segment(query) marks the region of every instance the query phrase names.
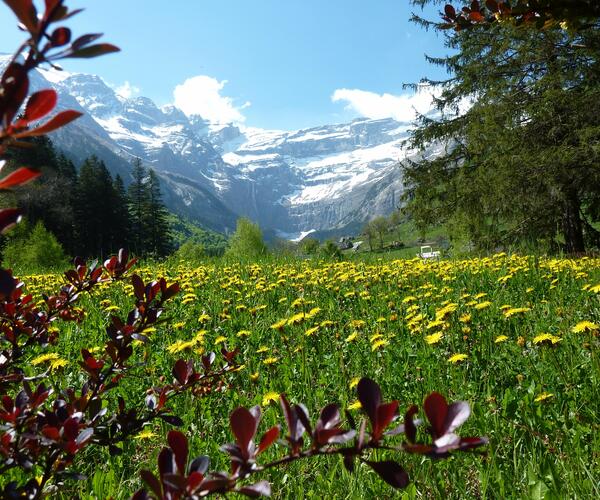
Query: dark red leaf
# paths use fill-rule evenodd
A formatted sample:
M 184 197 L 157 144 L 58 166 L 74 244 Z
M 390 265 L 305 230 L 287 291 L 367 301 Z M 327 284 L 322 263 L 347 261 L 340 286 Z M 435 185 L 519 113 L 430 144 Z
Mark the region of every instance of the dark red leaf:
M 40 171 L 26 167 L 21 167 L 11 173 L 2 179 L 0 179 L 0 190 L 4 189 L 8 189 L 12 187 L 22 185 L 33 180 L 37 178 L 41 175 Z
M 324 407 L 321 411 L 319 419 L 316 425 L 317 429 L 329 429 L 336 426 L 340 423 L 340 414 L 338 406 L 335 404 L 329 404 Z
M 210 465 L 210 460 L 208 456 L 199 456 L 192 461 L 189 467 L 188 473 L 190 474 L 195 473 L 199 473 L 204 475 L 208 469 Z
M 10 296 L 16 288 L 17 282 L 13 277 L 11 272 L 4 269 L 0 269 L 0 300 L 4 300 Z M 0 215 L 1 217 L 1 210 Z
M 188 476 L 187 481 L 186 489 L 190 492 L 194 492 L 204 479 L 204 475 L 202 473 L 198 472 L 193 472 Z
M 39 119 L 45 116 L 53 110 L 57 102 L 57 93 L 51 89 L 47 89 L 33 93 L 29 99 L 26 106 L 23 118 L 26 122 L 31 122 Z
M 93 428 L 86 428 L 81 431 L 78 435 L 76 439 L 76 444 L 80 447 L 84 444 L 92 437 L 94 432 Z
M 37 12 L 32 0 L 3 0 L 12 10 L 21 23 L 26 27 L 29 32 L 33 34 L 37 33 L 37 22 L 38 24 Z
M 409 408 L 405 414 L 404 423 L 404 428 L 405 434 L 409 442 L 414 443 L 416 440 L 416 434 L 417 430 L 413 418 L 413 416 L 418 413 L 418 409 L 416 405 L 414 405 Z
M 169 415 L 161 414 L 160 413 L 159 418 L 173 426 L 180 427 L 183 425 L 183 420 L 179 417 L 175 415 Z
M 70 440 L 74 440 L 78 437 L 79 424 L 76 418 L 70 417 L 64 422 L 63 427 L 63 434 L 66 439 Z
M 31 137 L 45 135 L 53 131 L 66 125 L 84 114 L 74 110 L 67 110 L 59 113 L 47 122 L 44 124 L 34 129 L 18 133 L 13 136 L 17 138 L 24 137 Z
M 54 30 L 50 38 L 51 43 L 53 47 L 58 47 L 63 46 L 69 43 L 71 38 L 71 30 L 65 27 L 61 27 Z
M 366 463 L 388 484 L 397 489 L 402 489 L 409 485 L 409 478 L 407 472 L 397 463 L 393 461 L 387 461 L 375 462 L 367 461 Z
M 131 278 L 131 280 L 134 290 L 135 295 L 138 300 L 143 300 L 144 296 L 144 292 L 145 286 L 142 279 L 136 274 L 134 274 Z
M 0 209 L 0 233 L 4 233 L 14 226 L 21 220 L 21 213 L 18 209 L 12 208 L 8 208 L 6 209 Z
M 77 50 L 67 55 L 66 57 L 71 58 L 92 58 L 98 56 L 121 51 L 119 48 L 111 44 L 106 43 L 102 43 L 85 47 Z
M 453 432 L 469 418 L 470 414 L 470 408 L 468 403 L 463 401 L 455 402 L 448 406 L 448 409 L 444 424 L 444 433 Z
M 159 471 L 161 478 L 166 474 L 169 474 L 173 473 L 175 464 L 173 460 L 174 456 L 172 450 L 168 448 L 162 448 L 161 452 L 159 453 L 158 460 Z
M 432 392 L 425 400 L 424 405 L 424 409 L 429 421 L 431 424 L 434 436 L 434 440 L 445 433 L 444 425 L 448 410 L 448 406 L 444 397 L 440 394 L 436 392 Z
M 231 429 L 242 452 L 246 458 L 250 442 L 252 441 L 257 430 L 258 422 L 249 410 L 243 407 L 239 407 L 230 414 L 230 421 Z
M 192 373 L 193 369 L 191 362 L 187 362 L 180 358 L 175 364 L 173 368 L 172 372 L 177 381 L 182 385 L 187 384 Z
M 168 433 L 167 439 L 168 443 L 175 455 L 175 461 L 178 469 L 181 474 L 185 474 L 189 450 L 187 439 L 184 434 L 175 430 L 173 430 Z
M 20 63 L 11 63 L 4 72 L 0 84 L 3 92 L 0 95 L 0 110 L 2 110 L 2 115 L 0 118 L 2 121 L 2 126 L 6 128 L 11 124 L 14 117 L 27 96 L 29 89 L 29 80 L 26 69 Z M 13 135 L 14 138 L 19 138 L 17 137 Z
M 279 436 L 280 430 L 279 426 L 274 426 L 265 433 L 262 437 L 258 446 L 257 454 L 261 453 L 267 449 L 276 441 Z
M 359 382 L 357 388 L 358 398 L 362 407 L 367 414 L 372 425 L 372 430 L 375 426 L 377 417 L 377 409 L 381 402 L 381 390 L 377 383 L 368 378 L 362 378 Z
M 467 437 L 462 439 L 461 437 L 459 447 L 461 450 L 465 450 L 473 448 L 482 446 L 488 444 L 489 440 L 485 437 Z
M 147 470 L 142 470 L 140 473 L 141 478 L 152 491 L 158 498 L 162 498 L 162 487 L 160 482 L 153 473 Z
M 85 46 L 102 37 L 104 35 L 96 33 L 97 34 L 89 34 L 83 35 L 79 37 L 72 43 L 71 47 L 75 50 L 79 49 Z
M 386 404 L 382 404 L 378 406 L 377 411 L 376 425 L 377 429 L 373 429 L 374 437 L 375 439 L 379 439 L 383 433 L 383 432 L 392 421 L 397 413 L 398 405 L 398 401 L 393 401 Z
M 49 439 L 56 441 L 60 439 L 60 434 L 58 428 L 50 426 L 44 426 L 42 429 L 42 434 Z
M 261 481 L 252 485 L 246 486 L 236 491 L 244 495 L 252 498 L 256 498 L 262 496 L 271 496 L 271 489 L 270 484 L 266 481 Z

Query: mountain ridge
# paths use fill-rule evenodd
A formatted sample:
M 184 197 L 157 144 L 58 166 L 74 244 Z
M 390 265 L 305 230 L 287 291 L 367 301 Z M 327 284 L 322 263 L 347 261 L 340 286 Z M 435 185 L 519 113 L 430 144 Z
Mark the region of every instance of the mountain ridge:
M 226 233 L 233 230 L 237 217 L 246 216 L 256 221 L 266 230 L 272 230 L 281 235 L 292 236 L 313 231 L 333 231 L 360 225 L 376 215 L 387 215 L 399 205 L 403 189 L 399 162 L 416 154 L 404 144 L 410 132 L 410 124 L 398 122 L 390 118 L 376 120 L 360 118 L 347 123 L 314 127 L 293 131 L 279 131 L 211 123 L 198 116 L 188 116 L 172 105 L 159 107 L 151 99 L 144 97 L 123 98 L 97 75 L 65 73 L 50 68 L 33 72 L 31 82 L 33 90 L 51 86 L 58 92 L 60 109 L 69 108 L 85 111 L 85 116 L 51 136 L 56 145 L 77 162 L 94 153 L 106 162 L 110 170 L 128 180 L 131 160 L 137 157 L 156 170 L 162 180 L 166 204 L 170 209 L 211 229 Z

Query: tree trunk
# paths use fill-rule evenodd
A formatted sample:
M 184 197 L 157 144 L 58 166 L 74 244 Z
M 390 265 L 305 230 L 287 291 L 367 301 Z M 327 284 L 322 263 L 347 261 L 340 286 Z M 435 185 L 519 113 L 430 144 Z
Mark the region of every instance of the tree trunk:
M 565 193 L 563 217 L 563 234 L 565 241 L 565 249 L 567 253 L 581 253 L 585 252 L 585 247 L 583 225 L 580 214 L 580 203 L 575 189 L 569 188 Z

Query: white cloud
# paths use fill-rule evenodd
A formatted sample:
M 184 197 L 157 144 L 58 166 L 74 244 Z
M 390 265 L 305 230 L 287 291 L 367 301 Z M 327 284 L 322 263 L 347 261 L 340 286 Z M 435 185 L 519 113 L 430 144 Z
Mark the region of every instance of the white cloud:
M 126 81 L 121 85 L 116 87 L 115 92 L 119 95 L 124 98 L 130 98 L 140 93 L 140 88 L 133 85 L 128 81 Z
M 333 102 L 347 102 L 346 109 L 354 111 L 362 117 L 374 119 L 391 118 L 401 122 L 410 122 L 414 121 L 418 113 L 426 113 L 432 109 L 432 91 L 428 86 L 423 86 L 415 93 L 400 95 L 394 95 L 386 93 L 382 94 L 356 89 L 336 89 L 331 98 Z
M 174 104 L 187 115 L 199 115 L 205 119 L 215 123 L 233 123 L 240 124 L 245 121 L 245 117 L 240 111 L 248 107 L 252 104 L 247 102 L 240 106 L 235 106 L 233 98 L 220 95 L 227 82 L 226 80 L 220 81 L 214 78 L 204 75 L 200 75 L 188 79 L 174 89 Z

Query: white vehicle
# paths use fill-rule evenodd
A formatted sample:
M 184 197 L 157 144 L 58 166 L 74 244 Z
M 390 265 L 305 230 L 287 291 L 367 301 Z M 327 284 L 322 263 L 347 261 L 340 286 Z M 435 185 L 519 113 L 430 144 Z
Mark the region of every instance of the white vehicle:
M 420 251 L 417 255 L 419 257 L 423 259 L 424 260 L 435 259 L 439 259 L 441 255 L 441 251 L 433 251 L 432 247 L 430 246 L 421 246 Z

